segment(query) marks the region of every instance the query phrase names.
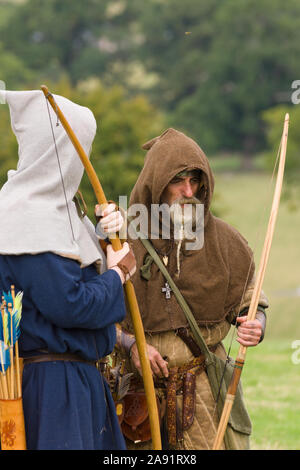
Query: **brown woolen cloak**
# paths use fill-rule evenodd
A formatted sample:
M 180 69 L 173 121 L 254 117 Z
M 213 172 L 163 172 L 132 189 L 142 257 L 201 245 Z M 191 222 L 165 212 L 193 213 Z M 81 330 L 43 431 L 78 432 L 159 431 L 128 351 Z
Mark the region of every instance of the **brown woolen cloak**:
M 150 213 L 151 204 L 160 204 L 163 190 L 176 174 L 184 170 L 198 169 L 203 172 L 205 184 L 204 213 L 204 246 L 198 250 L 180 250 L 180 276 L 176 276 L 177 265 L 176 260 L 177 244 L 172 240 L 155 239 L 151 241 L 160 256 L 169 255 L 168 270 L 196 318 L 198 325 L 206 325 L 219 323 L 234 309 L 238 309 L 245 289 L 254 275 L 253 254 L 246 241 L 238 231 L 211 213 L 210 208 L 214 187 L 214 179 L 207 157 L 194 140 L 173 129 L 168 129 L 161 135 L 146 143 L 143 148 L 148 150 L 144 166 L 132 191 L 129 205 L 144 204 Z M 149 333 L 156 333 L 188 326 L 188 322 L 173 293 L 167 300 L 162 290 L 166 281 L 154 262 L 151 266 L 151 276 L 149 280 L 142 277 L 140 269 L 147 258 L 147 252 L 139 240 L 131 240 L 137 263 L 137 270 L 132 280 L 134 285 L 145 331 Z M 130 316 L 128 314 L 123 324 L 128 330 L 132 331 Z M 151 238 L 149 225 L 148 237 Z

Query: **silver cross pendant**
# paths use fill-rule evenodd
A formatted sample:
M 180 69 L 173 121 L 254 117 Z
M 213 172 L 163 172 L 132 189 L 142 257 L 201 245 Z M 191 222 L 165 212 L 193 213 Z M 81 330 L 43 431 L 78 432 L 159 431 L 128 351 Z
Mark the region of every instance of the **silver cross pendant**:
M 169 285 L 167 281 L 165 284 L 165 286 L 166 287 L 162 288 L 162 292 L 165 292 L 165 295 L 166 299 L 170 299 L 171 297 L 171 295 L 170 295 L 172 291 L 172 290 Z

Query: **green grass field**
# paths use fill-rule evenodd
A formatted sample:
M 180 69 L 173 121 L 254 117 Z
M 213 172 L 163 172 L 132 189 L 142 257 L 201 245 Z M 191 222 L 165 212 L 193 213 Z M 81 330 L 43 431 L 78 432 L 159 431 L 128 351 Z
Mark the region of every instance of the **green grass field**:
M 300 225 L 300 211 L 290 211 L 288 203 L 282 202 L 280 208 L 263 288 L 269 299 L 268 320 L 265 339 L 258 347 L 247 349 L 247 356 L 242 377 L 245 398 L 253 424 L 252 449 L 273 449 L 300 450 L 300 402 L 299 398 L 300 378 L 300 346 L 293 350 L 292 343 L 300 338 L 300 245 L 299 241 Z M 267 226 L 273 194 L 274 184 L 270 184 L 271 176 L 259 173 L 248 174 L 234 173 L 221 174 L 217 173 L 215 177 L 216 183 L 215 187 L 216 195 L 214 206 L 222 218 L 237 228 L 245 237 L 254 251 L 257 268 Z M 230 355 L 234 358 L 238 348 L 238 344 L 235 340 Z M 299 364 L 292 362 L 293 354 L 298 358 Z

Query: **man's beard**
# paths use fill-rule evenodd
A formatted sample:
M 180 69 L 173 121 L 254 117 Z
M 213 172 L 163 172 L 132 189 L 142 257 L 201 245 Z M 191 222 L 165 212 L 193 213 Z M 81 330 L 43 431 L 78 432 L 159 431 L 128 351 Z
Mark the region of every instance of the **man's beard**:
M 196 237 L 198 232 L 203 228 L 204 216 L 203 205 L 199 199 L 195 197 L 188 198 L 186 197 L 182 197 L 175 200 L 170 207 L 170 217 L 173 224 L 174 232 L 174 240 L 194 240 Z
M 183 197 L 174 201 L 170 207 L 170 218 L 173 223 L 174 233 L 174 240 L 177 241 L 176 257 L 177 267 L 176 276 L 179 277 L 181 271 L 180 254 L 181 250 L 197 249 L 201 249 L 203 245 L 204 211 L 204 206 L 198 198 L 194 197 L 189 198 Z

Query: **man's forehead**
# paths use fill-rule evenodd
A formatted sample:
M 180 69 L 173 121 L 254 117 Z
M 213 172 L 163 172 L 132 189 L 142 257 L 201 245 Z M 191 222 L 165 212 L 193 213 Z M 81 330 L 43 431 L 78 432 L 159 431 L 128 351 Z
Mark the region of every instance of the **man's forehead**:
M 201 170 L 193 169 L 187 169 L 182 171 L 178 173 L 177 173 L 175 177 L 200 177 L 201 175 Z

